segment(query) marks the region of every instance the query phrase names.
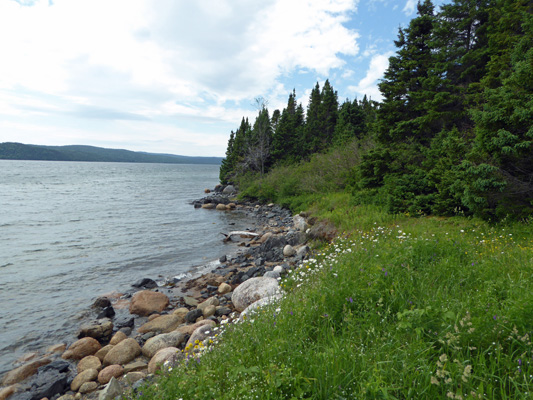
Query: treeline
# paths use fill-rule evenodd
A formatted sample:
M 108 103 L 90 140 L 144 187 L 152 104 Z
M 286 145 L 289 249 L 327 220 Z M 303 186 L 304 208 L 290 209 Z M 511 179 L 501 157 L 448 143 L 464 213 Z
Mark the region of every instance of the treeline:
M 327 80 L 321 90 L 318 83 L 313 90 L 305 113 L 294 92 L 290 94 L 286 109 L 270 113 L 263 103 L 253 126 L 245 118 L 237 131 L 231 133 L 226 156 L 221 168 L 221 181 L 237 180 L 253 172 L 261 175 L 278 166 L 305 162 L 315 153 L 323 153 L 356 142 L 358 164 L 350 170 L 349 183 L 355 202 L 381 202 L 394 213 L 453 215 L 457 214 L 476 215 L 487 219 L 524 218 L 533 214 L 533 2 L 529 0 L 454 0 L 437 11 L 430 0 L 418 3 L 418 14 L 405 29 L 400 29 L 395 45 L 397 49 L 379 86 L 383 99 L 379 104 L 366 98 L 339 103 L 336 93 Z

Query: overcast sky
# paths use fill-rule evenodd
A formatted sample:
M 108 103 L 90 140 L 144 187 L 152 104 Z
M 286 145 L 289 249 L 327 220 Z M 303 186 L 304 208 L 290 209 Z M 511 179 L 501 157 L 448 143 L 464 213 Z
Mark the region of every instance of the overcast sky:
M 12 141 L 21 143 L 53 145 L 82 144 L 113 148 L 187 155 L 224 156 L 230 132 L 238 127 L 243 116 L 255 117 L 254 98 L 263 96 L 268 102 L 270 111 L 285 107 L 289 93 L 295 88 L 298 99 L 306 106 L 311 87 L 328 79 L 339 93 L 339 100 L 361 98 L 365 94 L 376 100 L 381 99 L 376 85 L 388 64 L 388 57 L 393 54 L 399 26 L 405 26 L 415 14 L 417 0 L 31 0 L 0 0 L 0 142 Z

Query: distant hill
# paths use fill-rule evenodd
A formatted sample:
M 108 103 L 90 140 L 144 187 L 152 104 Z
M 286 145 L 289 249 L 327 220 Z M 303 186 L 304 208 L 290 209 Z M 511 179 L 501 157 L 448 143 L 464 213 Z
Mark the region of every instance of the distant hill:
M 58 146 L 51 146 L 33 145 L 10 142 L 0 143 L 0 159 L 23 160 L 71 161 L 108 162 L 153 163 L 192 164 L 221 164 L 222 158 L 218 157 L 193 157 L 177 155 L 139 152 L 117 149 L 110 149 L 91 146 L 78 145 Z

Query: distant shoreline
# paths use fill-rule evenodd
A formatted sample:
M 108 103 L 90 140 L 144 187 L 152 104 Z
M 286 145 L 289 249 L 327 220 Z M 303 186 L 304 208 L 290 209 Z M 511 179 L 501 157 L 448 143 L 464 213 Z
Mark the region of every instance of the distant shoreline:
M 104 162 L 139 163 L 184 164 L 201 164 L 220 165 L 222 161 L 223 157 L 203 157 L 141 152 L 119 149 L 111 149 L 92 146 L 78 145 L 56 146 L 50 146 L 26 144 L 11 142 L 0 143 L 0 160 L 49 161 Z

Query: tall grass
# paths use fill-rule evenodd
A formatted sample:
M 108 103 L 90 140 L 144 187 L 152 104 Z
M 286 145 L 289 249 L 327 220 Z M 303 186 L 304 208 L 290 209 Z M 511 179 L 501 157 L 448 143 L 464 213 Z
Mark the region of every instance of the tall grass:
M 242 322 L 225 328 L 211 349 L 163 374 L 157 384 L 142 389 L 141 399 L 506 399 L 530 398 L 533 387 L 533 346 L 530 338 L 533 328 L 533 236 L 530 225 L 490 226 L 480 221 L 463 219 L 413 218 L 386 215 L 379 208 L 350 206 L 348 197 L 332 195 L 318 201 L 315 208 L 346 228 L 347 233 L 282 280 L 284 298 L 277 304 L 262 309 Z

